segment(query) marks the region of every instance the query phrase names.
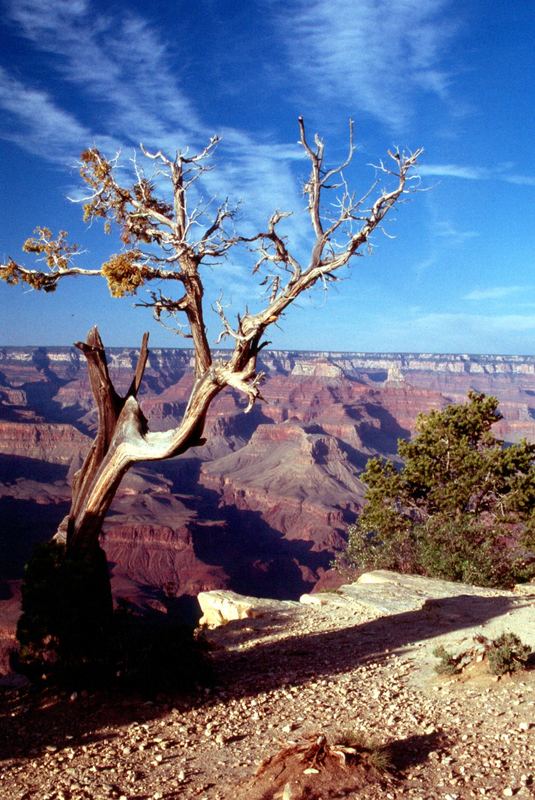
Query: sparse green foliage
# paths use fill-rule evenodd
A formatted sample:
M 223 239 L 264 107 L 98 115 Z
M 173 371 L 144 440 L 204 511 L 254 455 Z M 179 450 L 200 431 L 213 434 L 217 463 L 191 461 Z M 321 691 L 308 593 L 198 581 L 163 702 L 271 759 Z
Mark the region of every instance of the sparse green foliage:
M 523 643 L 516 634 L 510 632 L 502 634 L 494 640 L 489 640 L 486 636 L 479 635 L 474 638 L 475 646 L 454 656 L 446 650 L 443 645 L 437 646 L 433 651 L 433 655 L 440 660 L 434 669 L 438 675 L 454 675 L 459 674 L 476 661 L 484 661 L 488 666 L 488 671 L 493 675 L 500 677 L 526 668 L 526 664 L 531 653 L 531 648 Z
M 365 732 L 351 728 L 342 730 L 333 737 L 333 741 L 331 747 L 335 751 L 339 749 L 354 760 L 358 761 L 364 757 L 368 763 L 380 772 L 386 772 L 392 770 L 393 766 L 392 753 L 390 747 L 386 744 L 382 744 L 374 737 L 369 736 Z
M 452 675 L 458 673 L 460 670 L 460 665 L 461 657 L 455 657 L 444 648 L 443 644 L 434 648 L 433 653 L 434 656 L 439 659 L 439 664 L 434 667 L 436 673 L 440 675 Z
M 421 571 L 425 574 L 438 578 L 485 586 L 509 586 L 513 583 L 521 580 L 525 571 L 529 575 L 529 569 L 522 556 L 504 546 L 508 533 L 506 525 L 494 524 L 489 520 L 479 520 L 468 513 L 456 520 L 438 516 L 416 530 L 418 548 L 417 554 Z
M 487 648 L 486 653 L 491 673 L 498 676 L 515 672 L 526 668 L 526 663 L 531 653 L 531 648 L 527 645 L 523 644 L 520 638 L 516 635 L 512 633 L 504 633 L 500 636 L 491 642 Z
M 107 280 L 110 292 L 115 297 L 121 297 L 127 294 L 133 295 L 144 283 L 146 278 L 151 271 L 138 265 L 143 256 L 139 250 L 131 250 L 123 253 L 112 255 L 109 260 L 103 263 L 102 268 L 102 273 Z
M 393 764 L 391 752 L 389 746 L 376 746 L 370 750 L 368 756 L 369 762 L 374 768 L 380 772 L 387 772 L 393 769 Z
M 516 581 L 529 579 L 535 572 L 535 564 L 530 564 L 529 549 L 535 547 L 535 445 L 524 441 L 507 447 L 491 433 L 491 428 L 501 417 L 496 399 L 471 391 L 467 403 L 449 406 L 418 417 L 416 435 L 412 441 L 399 441 L 398 452 L 404 464 L 398 471 L 392 462 L 372 458 L 362 476 L 367 485 L 366 504 L 356 524 L 350 528 L 347 551 L 340 562 L 359 569 L 382 568 L 492 586 L 509 586 Z
M 154 215 L 160 215 L 164 217 L 172 212 L 172 206 L 154 196 L 154 186 L 149 180 L 142 176 L 130 187 L 119 186 L 114 177 L 115 162 L 102 155 L 98 149 L 92 148 L 81 153 L 81 162 L 80 175 L 91 190 L 91 198 L 83 205 L 84 221 L 88 222 L 101 217 L 107 222 L 114 221 L 121 229 L 121 238 L 127 244 L 133 241 L 149 243 L 154 241 L 159 242 L 158 232 L 154 225 Z M 139 211 L 139 206 L 145 209 L 144 213 Z M 108 226 L 105 232 L 109 232 Z

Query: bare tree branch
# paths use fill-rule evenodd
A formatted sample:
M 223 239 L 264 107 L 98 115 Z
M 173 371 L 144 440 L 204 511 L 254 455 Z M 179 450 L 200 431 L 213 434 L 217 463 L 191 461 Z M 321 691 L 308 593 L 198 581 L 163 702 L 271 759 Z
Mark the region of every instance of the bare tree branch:
M 177 298 L 165 296 L 159 289 L 149 289 L 149 300 L 138 300 L 137 305 L 150 308 L 156 320 L 167 326 L 171 318 L 175 331 L 192 339 L 195 361 L 195 380 L 181 424 L 167 432 L 150 431 L 137 399 L 148 356 L 147 334 L 143 340 L 139 361 L 127 395 L 120 398 L 109 377 L 103 344 L 96 329 L 91 330 L 86 343 L 78 344 L 87 359 L 91 384 L 99 412 L 99 433 L 74 483 L 71 513 L 60 531 L 74 547 L 88 547 L 97 544 L 102 522 L 124 473 L 136 462 L 169 458 L 200 444 L 210 402 L 227 386 L 245 395 L 247 412 L 261 396 L 260 385 L 264 376 L 256 370 L 258 353 L 268 343 L 262 340 L 267 329 L 278 322 L 291 304 L 318 282 L 326 286 L 371 240 L 392 207 L 415 189 L 409 182 L 422 149 L 409 154 L 397 149 L 388 152 L 389 163 L 381 162 L 374 169 L 389 185 L 367 206 L 378 185 L 377 177 L 360 197 L 351 191 L 343 174 L 355 155 L 352 120 L 349 124 L 348 156 L 339 164 L 325 166 L 325 145 L 317 134 L 310 143 L 303 119 L 299 118 L 300 145 L 308 158 L 311 172 L 304 186 L 311 229 L 310 253 L 305 266 L 293 251 L 279 229 L 289 212 L 275 211 L 268 220 L 267 229 L 247 238 L 224 230 L 234 213 L 225 200 L 208 219 L 209 206 L 201 202 L 190 210 L 191 188 L 210 169 L 209 160 L 220 140 L 215 135 L 200 153 L 178 152 L 172 159 L 161 151 L 151 152 L 141 146 L 142 155 L 157 168 L 157 176 L 168 181 L 172 204 L 156 196 L 154 183 L 134 160 L 135 182 L 128 186 L 118 180 L 118 156 L 108 160 L 95 148 L 82 153 L 80 173 L 90 191 L 84 202 L 84 216 L 87 221 L 102 219 L 106 229 L 117 224 L 125 248 L 96 269 L 83 269 L 72 264 L 81 251 L 69 244 L 63 231 L 54 239 L 48 228 L 37 229 L 36 237 L 27 241 L 26 250 L 45 260 L 47 269 L 31 270 L 10 259 L 0 266 L 0 277 L 12 284 L 22 280 L 34 288 L 52 291 L 60 279 L 73 276 L 103 276 L 113 295 L 138 294 L 141 288 L 159 281 L 179 281 L 181 291 Z M 254 254 L 253 274 L 257 273 L 267 293 L 263 307 L 255 313 L 246 312 L 232 325 L 226 315 L 221 298 L 213 306 L 222 326 L 218 342 L 228 336 L 234 345 L 227 360 L 215 360 L 208 342 L 204 314 L 204 285 L 199 271 L 207 260 L 225 256 L 235 248 L 247 246 Z

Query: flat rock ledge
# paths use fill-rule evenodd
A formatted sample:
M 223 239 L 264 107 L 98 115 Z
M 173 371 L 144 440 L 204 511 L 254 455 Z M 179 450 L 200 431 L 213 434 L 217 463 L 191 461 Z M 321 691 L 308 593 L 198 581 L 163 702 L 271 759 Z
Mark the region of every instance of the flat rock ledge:
M 333 592 L 302 595 L 300 602 L 307 604 L 319 604 L 324 606 L 346 604 L 350 606 L 358 605 L 368 612 L 375 612 L 381 616 L 422 609 L 429 601 L 458 597 L 488 597 L 505 596 L 513 598 L 513 593 L 465 584 L 411 575 L 404 575 L 385 570 L 378 570 L 363 574 L 355 583 L 344 585 Z
M 343 585 L 333 591 L 302 595 L 299 601 L 285 601 L 245 596 L 229 590 L 217 590 L 201 592 L 197 597 L 203 614 L 199 624 L 213 629 L 234 620 L 262 618 L 271 615 L 298 613 L 301 605 L 321 607 L 323 611 L 337 615 L 342 608 L 362 611 L 367 615 L 387 616 L 432 607 L 434 600 L 457 599 L 460 609 L 464 597 L 467 614 L 471 605 L 470 598 L 502 598 L 510 601 L 511 610 L 524 608 L 526 603 L 535 604 L 535 584 L 520 584 L 512 591 L 494 589 L 413 575 L 406 575 L 386 570 L 378 570 L 365 573 L 354 583 Z
M 419 684 L 433 679 L 436 660 L 432 651 L 440 644 L 454 654 L 470 647 L 475 636 L 482 635 L 491 640 L 506 632 L 514 633 L 535 651 L 535 585 L 523 586 L 523 593 L 493 589 L 382 570 L 364 573 L 357 581 L 332 591 L 303 595 L 298 602 L 249 597 L 225 590 L 203 592 L 197 596 L 203 613 L 201 621 L 206 630 L 206 636 L 215 646 L 231 650 L 272 634 L 276 630 L 280 636 L 284 627 L 305 630 L 314 617 L 321 617 L 322 623 L 338 628 L 383 620 L 388 632 L 391 652 L 402 652 L 415 661 L 415 679 Z

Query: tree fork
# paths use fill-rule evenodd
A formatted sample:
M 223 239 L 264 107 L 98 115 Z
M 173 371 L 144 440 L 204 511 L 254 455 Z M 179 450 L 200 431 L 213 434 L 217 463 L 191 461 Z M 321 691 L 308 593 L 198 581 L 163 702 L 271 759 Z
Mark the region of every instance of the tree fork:
M 118 394 L 110 378 L 105 351 L 98 329 L 94 327 L 90 330 L 85 343 L 75 343 L 86 357 L 91 388 L 98 408 L 98 433 L 81 467 L 73 478 L 71 510 L 61 523 L 54 537 L 56 541 L 66 544 L 68 552 L 84 551 L 89 553 L 100 549 L 98 543 L 105 517 L 123 477 L 135 462 L 169 459 L 205 442 L 202 436 L 209 404 L 226 384 L 212 367 L 195 382 L 182 424 L 176 429 L 165 433 L 151 433 L 137 399 L 148 357 L 148 333 L 144 334 L 134 376 L 127 394 L 123 398 Z
M 54 537 L 55 540 L 66 544 L 68 550 L 77 549 L 80 545 L 84 550 L 97 547 L 103 519 L 99 520 L 97 514 L 90 525 L 85 509 L 94 487 L 95 481 L 108 454 L 116 433 L 117 424 L 128 398 L 137 396 L 142 380 L 148 357 L 148 333 L 144 333 L 133 379 L 126 395 L 122 397 L 117 393 L 110 377 L 104 346 L 96 325 L 88 333 L 86 342 L 78 342 L 74 345 L 82 351 L 86 359 L 90 384 L 98 412 L 98 432 L 81 468 L 76 472 L 73 479 L 71 507 L 69 513 L 61 523 Z M 142 411 L 138 409 L 143 421 Z M 112 495 L 107 507 L 111 504 Z

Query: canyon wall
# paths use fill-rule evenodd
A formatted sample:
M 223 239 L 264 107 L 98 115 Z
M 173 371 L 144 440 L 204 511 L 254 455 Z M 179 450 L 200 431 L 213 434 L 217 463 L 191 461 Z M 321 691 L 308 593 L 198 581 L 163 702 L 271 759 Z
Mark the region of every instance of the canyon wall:
M 375 353 L 288 352 L 263 350 L 261 368 L 267 375 L 262 391 L 266 402 L 257 404 L 250 415 L 243 415 L 244 399 L 228 390 L 215 400 L 207 424 L 207 444 L 171 461 L 136 469 L 123 482 L 106 523 L 104 543 L 112 569 L 115 592 L 139 602 L 162 604 L 194 596 L 200 590 L 229 587 L 246 594 L 289 598 L 312 588 L 324 576 L 363 500 L 363 487 L 358 476 L 371 454 L 395 457 L 398 437 L 410 437 L 418 414 L 462 399 L 471 388 L 497 395 L 504 418 L 495 429 L 506 442 L 525 437 L 535 442 L 535 356 L 494 356 Z M 6 588 L 18 580 L 34 542 L 48 539 L 68 507 L 70 480 L 86 452 L 97 425 L 83 357 L 72 348 L 4 348 L 0 349 L 0 511 L 3 523 L 0 539 L 0 577 Z M 191 351 L 154 349 L 150 356 L 140 401 L 153 429 L 163 430 L 177 424 L 184 409 L 191 385 Z M 134 349 L 109 349 L 110 372 L 120 392 L 127 390 L 136 356 Z

